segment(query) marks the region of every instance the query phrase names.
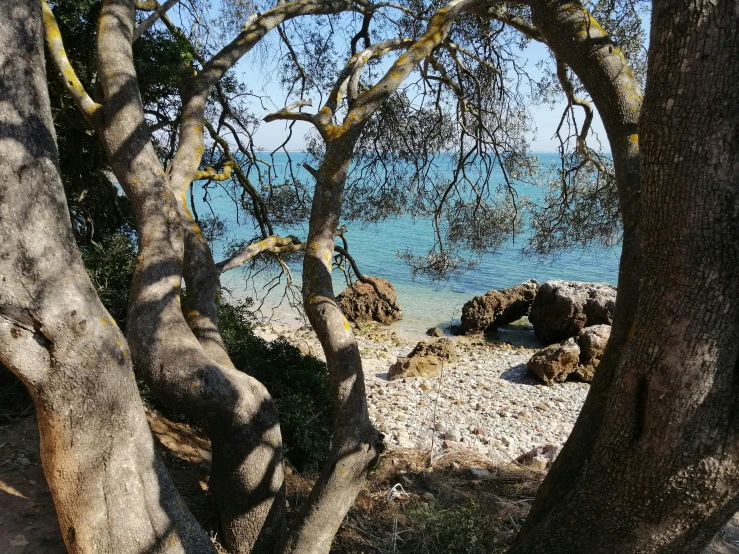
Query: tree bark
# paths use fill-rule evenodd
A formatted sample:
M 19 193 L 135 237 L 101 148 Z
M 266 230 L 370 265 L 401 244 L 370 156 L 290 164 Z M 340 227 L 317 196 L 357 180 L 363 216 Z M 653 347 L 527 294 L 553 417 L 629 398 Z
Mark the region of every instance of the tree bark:
M 647 86 L 641 124 L 643 275 L 638 306 L 614 374 L 601 426 L 587 464 L 564 498 L 542 516 L 536 526 L 520 537 L 510 553 L 699 553 L 739 507 L 739 307 L 735 300 L 739 292 L 739 112 L 736 84 L 739 80 L 739 6 L 735 0 L 715 2 L 683 0 L 676 2 L 654 2 Z
M 214 546 L 184 505 L 156 453 L 133 376 L 129 352 L 122 334 L 97 298 L 75 245 L 60 176 L 45 73 L 41 3 L 9 0 L 0 4 L 3 31 L 0 35 L 0 67 L 5 77 L 0 85 L 0 252 L 0 359 L 26 384 L 36 404 L 44 470 L 53 497 L 66 547 L 73 553 L 132 553 L 149 552 L 186 553 L 215 552 Z
M 520 534 L 519 540 L 538 524 L 544 516 L 566 496 L 589 462 L 605 413 L 613 377 L 632 324 L 639 296 L 642 268 L 642 254 L 639 198 L 641 186 L 639 162 L 639 130 L 638 120 L 642 104 L 642 96 L 639 85 L 620 50 L 612 42 L 604 30 L 579 2 L 537 0 L 531 4 L 532 21 L 555 56 L 572 68 L 593 100 L 602 119 L 611 147 L 623 226 L 622 252 L 620 261 L 616 307 L 617 312 L 607 347 L 585 403 L 569 438 L 542 485 Z
M 284 527 L 284 494 L 281 438 L 277 413 L 269 393 L 257 380 L 235 369 L 226 356 L 211 357 L 199 342 L 187 324 L 180 305 L 180 288 L 183 258 L 183 224 L 176 199 L 152 146 L 139 95 L 131 47 L 134 18 L 133 3 L 126 0 L 108 0 L 103 3 L 98 32 L 98 67 L 104 96 L 100 134 L 115 174 L 133 206 L 139 233 L 139 262 L 132 286 L 127 331 L 136 368 L 159 398 L 169 406 L 204 424 L 214 450 L 210 489 L 219 511 L 223 540 L 233 553 L 271 552 Z
M 303 268 L 303 299 L 305 310 L 325 353 L 330 378 L 334 411 L 334 421 L 331 449 L 323 470 L 278 552 L 298 554 L 319 554 L 329 552 L 332 540 L 345 515 L 354 502 L 370 466 L 382 450 L 382 437 L 372 425 L 369 418 L 362 365 L 358 347 L 349 323 L 336 302 L 331 277 L 335 235 L 341 212 L 343 190 L 354 146 L 359 130 L 349 135 L 345 134 L 339 139 L 328 141 L 325 155 L 316 175 L 316 182 Z

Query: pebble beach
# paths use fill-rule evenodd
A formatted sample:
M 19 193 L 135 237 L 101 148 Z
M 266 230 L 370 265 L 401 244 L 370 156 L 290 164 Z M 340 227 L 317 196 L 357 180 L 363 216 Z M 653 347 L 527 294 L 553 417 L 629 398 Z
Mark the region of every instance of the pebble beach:
M 383 434 L 388 448 L 411 448 L 433 453 L 434 458 L 454 449 L 470 449 L 496 462 L 511 461 L 537 447 L 547 445 L 561 446 L 569 435 L 589 389 L 589 384 L 573 381 L 547 386 L 527 374 L 526 363 L 537 348 L 527 344 L 527 327 L 517 330 L 513 340 L 464 336 L 446 337 L 454 342 L 458 361 L 446 363 L 439 378 L 416 377 L 388 380 L 388 369 L 400 357 L 406 356 L 419 341 L 432 341 L 437 339 L 373 324 L 364 324 L 354 328 L 362 357 L 370 415 L 374 423 Z M 259 333 L 268 340 L 282 336 L 308 354 L 324 358 L 316 336 L 310 328 L 278 323 L 260 327 Z

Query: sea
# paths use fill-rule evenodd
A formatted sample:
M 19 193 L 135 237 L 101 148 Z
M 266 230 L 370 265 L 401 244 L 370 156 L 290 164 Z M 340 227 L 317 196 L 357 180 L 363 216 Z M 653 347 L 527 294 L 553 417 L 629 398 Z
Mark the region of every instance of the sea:
M 429 220 L 402 216 L 371 224 L 346 222 L 350 251 L 364 275 L 384 277 L 394 285 L 403 313 L 403 320 L 394 325 L 399 330 L 415 335 L 435 326 L 447 327 L 459 320 L 463 304 L 473 297 L 494 289 L 508 288 L 529 279 L 535 279 L 541 282 L 556 279 L 616 283 L 620 250 L 619 246 L 607 248 L 598 245 L 583 249 L 563 251 L 549 257 L 524 253 L 528 231 L 511 238 L 495 251 L 484 254 L 474 268 L 441 281 L 413 275 L 410 266 L 398 256 L 409 249 L 416 254 L 426 253 L 433 244 L 432 224 Z M 289 264 L 290 275 L 276 271 L 274 267 L 257 272 L 238 269 L 225 273 L 221 280 L 227 295 L 233 300 L 253 298 L 263 317 L 290 324 L 299 320 L 299 314 L 292 305 L 299 296 L 295 287 L 286 288 L 285 284 L 300 285 L 301 265 L 298 260 Z M 216 214 L 225 225 L 225 235 L 212 244 L 216 262 L 226 256 L 229 243 L 251 239 L 256 233 L 253 221 L 236 212 L 234 197 L 227 184 L 210 183 L 207 191 L 203 191 L 203 182 L 199 182 L 193 194 L 194 204 L 199 215 Z M 311 178 L 301 166 L 305 153 L 291 152 L 293 173 L 310 187 Z M 516 183 L 517 192 L 535 201 L 543 199 L 544 189 L 527 183 Z M 270 157 L 265 154 L 277 174 L 288 172 L 288 153 L 277 153 Z M 308 222 L 288 228 L 275 228 L 278 234 L 293 234 L 305 241 Z M 559 156 L 553 153 L 538 153 L 541 171 L 550 171 Z M 347 286 L 343 272 L 334 270 L 334 289 L 337 294 Z M 502 174 L 493 174 L 492 179 L 503 179 Z M 447 161 L 451 172 L 452 156 Z

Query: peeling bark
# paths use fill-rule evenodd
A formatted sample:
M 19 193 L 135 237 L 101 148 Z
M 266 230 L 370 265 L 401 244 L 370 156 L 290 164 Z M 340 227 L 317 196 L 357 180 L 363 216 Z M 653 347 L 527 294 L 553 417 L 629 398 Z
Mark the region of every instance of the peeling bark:
M 739 312 L 735 299 L 739 293 L 736 271 L 739 264 L 739 121 L 736 84 L 739 80 L 739 24 L 736 0 L 712 3 L 708 1 L 654 2 L 647 87 L 641 123 L 643 270 L 638 304 L 613 375 L 603 417 L 587 463 L 567 491 L 512 548 L 511 554 L 671 553 L 700 552 L 739 508 Z M 617 310 L 616 321 L 623 327 L 626 314 Z
M 4 75 L 14 75 L 0 83 L 0 251 L 0 358 L 28 387 L 37 409 L 43 467 L 55 504 L 65 544 L 72 553 L 128 553 L 151 552 L 184 553 L 216 552 L 211 541 L 186 509 L 157 455 L 133 375 L 130 357 L 124 337 L 98 299 L 75 246 L 61 180 L 46 82 L 40 3 L 10 0 L 0 4 L 3 31 L 0 35 L 0 66 Z

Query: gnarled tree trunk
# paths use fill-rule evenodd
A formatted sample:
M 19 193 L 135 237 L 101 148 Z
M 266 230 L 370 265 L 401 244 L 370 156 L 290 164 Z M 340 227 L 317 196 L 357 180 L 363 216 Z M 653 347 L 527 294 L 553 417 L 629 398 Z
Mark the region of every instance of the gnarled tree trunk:
M 219 511 L 224 541 L 233 552 L 271 552 L 284 524 L 284 500 L 281 438 L 277 413 L 269 393 L 257 380 L 233 368 L 224 353 L 215 359 L 201 345 L 187 324 L 180 305 L 180 288 L 183 258 L 183 225 L 177 203 L 151 142 L 140 99 L 131 46 L 134 18 L 134 3 L 126 0 L 108 0 L 103 3 L 98 34 L 98 64 L 104 98 L 100 113 L 99 129 L 108 158 L 134 209 L 139 235 L 139 262 L 132 287 L 127 332 L 137 370 L 165 404 L 204 424 L 212 443 L 213 459 L 210 487 Z
M 31 392 L 37 411 L 44 471 L 55 503 L 63 537 L 69 552 L 91 554 L 157 552 L 188 553 L 215 552 L 214 546 L 184 505 L 156 453 L 133 375 L 130 357 L 124 337 L 98 299 L 75 246 L 60 176 L 45 73 L 41 4 L 22 0 L 8 0 L 0 4 L 3 31 L 0 35 L 0 68 L 4 77 L 0 85 L 0 318 L 0 360 L 22 380 Z
M 543 1 L 531 3 L 532 21 L 555 56 L 574 71 L 591 97 L 601 117 L 611 147 L 623 227 L 622 251 L 620 260 L 616 308 L 617 312 L 606 351 L 579 417 L 568 440 L 539 490 L 531 511 L 522 529 L 523 536 L 538 523 L 544 515 L 565 497 L 588 463 L 605 414 L 611 383 L 633 321 L 639 296 L 642 266 L 640 207 L 639 129 L 638 120 L 642 104 L 642 96 L 639 85 L 623 55 L 600 25 L 579 2 Z
M 511 553 L 668 553 L 700 552 L 739 507 L 739 308 L 735 300 L 739 292 L 739 113 L 736 84 L 739 80 L 739 6 L 736 1 L 706 1 L 654 2 L 647 88 L 641 124 L 643 275 L 637 309 L 612 380 L 606 407 L 588 464 L 569 485 L 569 491 L 520 537 Z M 615 324 L 623 325 L 624 314 L 618 311 Z

